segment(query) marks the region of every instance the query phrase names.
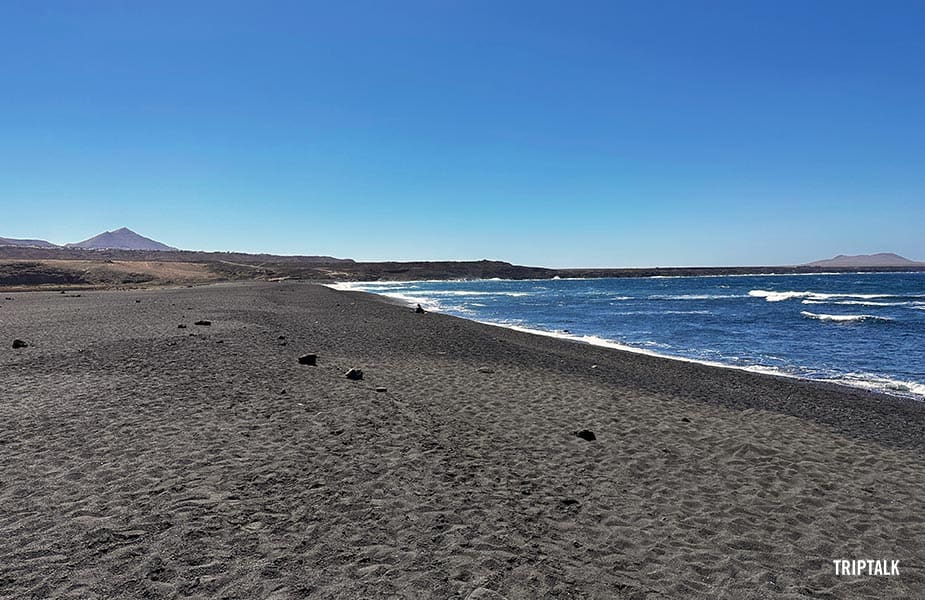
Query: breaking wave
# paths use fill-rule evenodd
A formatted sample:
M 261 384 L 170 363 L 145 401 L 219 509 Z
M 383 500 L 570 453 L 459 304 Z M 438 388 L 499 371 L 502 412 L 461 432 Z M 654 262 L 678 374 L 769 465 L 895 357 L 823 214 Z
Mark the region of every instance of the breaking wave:
M 814 305 L 823 305 L 827 304 L 838 305 L 848 305 L 867 306 L 882 307 L 907 306 L 914 303 L 908 301 L 892 302 L 884 302 L 857 300 L 820 300 L 804 299 L 801 304 Z
M 801 315 L 807 318 L 823 321 L 842 322 L 878 321 L 887 322 L 894 320 L 890 318 L 872 315 L 844 315 L 818 314 L 806 311 L 801 311 Z
M 894 299 L 898 300 L 905 299 L 923 298 L 925 295 L 866 294 L 846 293 L 824 293 L 809 291 L 776 291 L 755 289 L 748 292 L 749 297 L 763 298 L 769 302 L 779 302 L 794 299 L 803 299 L 811 301 L 806 303 L 833 301 L 833 303 L 851 303 L 853 298 L 857 301 L 869 301 L 879 299 Z M 893 304 L 881 304 L 885 306 Z
M 498 296 L 519 297 L 523 297 L 531 295 L 529 292 L 520 292 L 498 291 L 489 292 L 487 291 L 463 290 L 430 290 L 426 292 L 430 295 L 439 296 Z

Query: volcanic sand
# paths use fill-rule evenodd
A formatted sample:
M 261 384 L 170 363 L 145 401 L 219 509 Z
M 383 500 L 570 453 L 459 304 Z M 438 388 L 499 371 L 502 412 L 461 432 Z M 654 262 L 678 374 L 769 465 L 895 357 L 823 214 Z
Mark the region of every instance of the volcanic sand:
M 920 598 L 925 597 L 925 411 L 920 403 L 837 387 L 661 359 L 503 329 L 436 314 L 421 314 L 375 297 L 298 283 L 241 283 L 127 292 L 84 292 L 79 297 L 43 292 L 7 294 L 0 307 L 0 598 L 26 598 Z M 837 577 L 831 559 L 900 559 L 899 577 Z M 297 356 L 317 352 L 318 366 L 299 365 Z M 342 374 L 351 367 L 363 369 L 364 380 L 350 381 Z M 573 435 L 582 428 L 595 432 L 594 442 Z M 29 342 L 27 349 L 10 349 L 13 337 Z

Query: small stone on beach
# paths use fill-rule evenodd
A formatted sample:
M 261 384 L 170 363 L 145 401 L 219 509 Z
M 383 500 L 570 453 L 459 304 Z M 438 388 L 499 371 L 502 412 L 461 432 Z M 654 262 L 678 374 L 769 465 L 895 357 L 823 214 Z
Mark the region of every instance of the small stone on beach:
M 317 354 L 304 354 L 298 358 L 299 365 L 300 364 L 313 366 L 316 365 L 317 358 Z
M 18 339 L 14 339 L 12 343 L 12 347 L 13 349 L 17 349 L 21 348 L 28 347 L 28 345 L 25 341 Z
M 478 372 L 487 374 L 491 374 L 494 373 L 494 370 L 490 368 L 486 367 L 480 367 L 479 369 L 478 367 Z
M 596 440 L 596 436 L 592 431 L 588 430 L 582 430 L 575 432 L 574 436 L 575 435 L 580 438 L 587 441 L 592 441 Z
M 345 373 L 345 377 L 351 380 L 363 380 L 363 373 L 361 369 L 351 368 Z
M 194 323 L 194 325 L 201 326 L 209 326 L 211 325 L 211 321 L 207 320 L 199 320 Z
M 186 329 L 187 327 L 187 325 L 183 324 L 179 324 L 178 327 L 178 329 Z
M 374 390 L 377 392 L 383 393 L 388 391 L 386 387 L 378 387 Z

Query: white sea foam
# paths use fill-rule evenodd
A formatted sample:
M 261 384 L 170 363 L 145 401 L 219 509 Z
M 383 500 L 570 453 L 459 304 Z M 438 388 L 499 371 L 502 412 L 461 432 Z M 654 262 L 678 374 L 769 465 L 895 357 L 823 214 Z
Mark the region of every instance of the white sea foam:
M 807 291 L 805 292 L 787 291 L 783 292 L 779 292 L 763 290 L 749 290 L 748 295 L 752 297 L 764 298 L 767 302 L 778 302 L 796 298 L 804 298 L 809 296 L 813 293 Z
M 925 384 L 917 382 L 900 380 L 864 373 L 850 373 L 838 378 L 828 379 L 824 379 L 824 381 L 845 385 L 845 384 L 866 389 L 909 396 L 925 397 Z
M 446 310 L 448 307 L 441 306 L 437 300 L 427 297 L 397 292 L 389 292 L 383 291 L 378 294 L 398 300 L 410 306 L 414 306 L 419 304 L 425 309 L 432 311 Z
M 869 320 L 876 321 L 892 321 L 893 319 L 886 317 L 871 315 L 844 315 L 818 314 L 806 311 L 801 311 L 801 315 L 805 317 L 822 321 L 843 322 L 856 322 Z
M 912 303 L 907 301 L 895 302 L 884 302 L 857 300 L 822 300 L 804 299 L 801 304 L 814 305 L 826 305 L 824 304 L 839 305 L 872 306 L 879 307 L 907 306 Z
M 752 297 L 763 298 L 769 302 L 777 302 L 800 298 L 817 302 L 834 301 L 847 302 L 851 299 L 856 299 L 869 301 L 877 299 L 900 298 L 916 298 L 925 297 L 925 295 L 889 294 L 866 294 L 844 293 L 827 293 L 808 291 L 773 291 L 756 289 L 748 291 L 748 295 Z
M 531 296 L 530 292 L 489 291 L 462 290 L 422 290 L 423 293 L 435 296 L 497 296 L 520 297 Z

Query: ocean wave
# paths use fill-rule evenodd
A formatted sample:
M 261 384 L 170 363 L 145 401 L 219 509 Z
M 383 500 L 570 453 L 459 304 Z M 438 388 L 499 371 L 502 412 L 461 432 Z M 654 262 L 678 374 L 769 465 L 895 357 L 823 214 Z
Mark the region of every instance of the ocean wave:
M 727 299 L 742 298 L 745 296 L 738 295 L 720 294 L 716 295 L 706 294 L 681 294 L 679 295 L 652 295 L 647 297 L 647 299 L 652 300 L 706 300 Z
M 820 302 L 837 300 L 854 299 L 864 300 L 868 301 L 876 299 L 898 299 L 921 298 L 925 297 L 925 295 L 891 294 L 868 294 L 846 293 L 827 293 L 808 291 L 775 291 L 755 289 L 748 292 L 749 297 L 763 298 L 769 302 L 778 302 L 793 299 L 805 299 Z
M 910 301 L 891 302 L 883 302 L 860 300 L 822 300 L 804 299 L 801 304 L 814 305 L 844 305 L 867 306 L 883 307 L 904 306 L 912 304 Z
M 485 291 L 465 290 L 422 290 L 418 293 L 423 293 L 432 296 L 497 296 L 520 297 L 531 296 L 530 292 Z
M 871 321 L 881 321 L 885 322 L 894 321 L 891 318 L 873 315 L 844 315 L 818 314 L 806 311 L 801 311 L 801 315 L 807 318 L 823 321 L 842 322 L 857 322 L 870 320 Z
M 411 282 L 399 281 L 373 281 L 369 282 L 336 282 L 324 285 L 338 290 L 353 291 L 379 290 L 385 288 L 406 288 L 413 289 L 418 287 Z
M 439 311 L 451 308 L 442 305 L 434 299 L 428 297 L 398 292 L 391 292 L 383 291 L 378 294 L 398 300 L 410 306 L 414 306 L 419 304 L 425 309 L 429 311 Z
M 778 302 L 798 298 L 805 298 L 813 294 L 810 292 L 801 292 L 791 291 L 779 292 L 763 290 L 750 290 L 747 294 L 751 297 L 763 298 L 769 302 Z

